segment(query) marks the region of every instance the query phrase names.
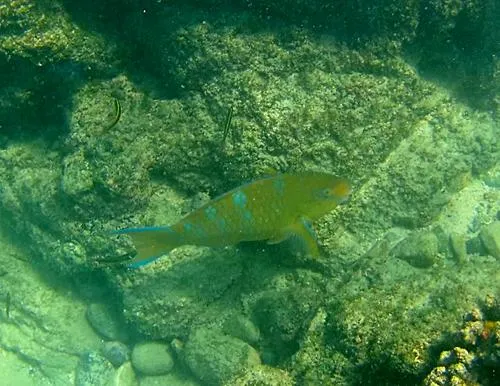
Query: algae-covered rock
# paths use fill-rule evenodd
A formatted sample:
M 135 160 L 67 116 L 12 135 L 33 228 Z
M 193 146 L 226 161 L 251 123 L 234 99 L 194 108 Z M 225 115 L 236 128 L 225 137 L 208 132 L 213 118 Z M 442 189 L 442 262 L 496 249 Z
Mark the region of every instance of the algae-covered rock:
M 469 264 L 459 266 L 450 261 L 449 265 L 439 266 L 427 271 L 415 270 L 404 262 L 397 259 L 388 259 L 384 261 L 372 262 L 372 268 L 365 267 L 361 269 L 367 277 L 354 277 L 332 294 L 332 298 L 343 299 L 339 301 L 334 301 L 326 308 L 327 316 L 325 339 L 327 348 L 337 351 L 364 369 L 361 379 L 372 378 L 375 385 L 385 379 L 404 379 L 406 384 L 417 384 L 427 373 L 428 364 L 433 360 L 433 354 L 429 347 L 434 342 L 442 347 L 441 338 L 456 334 L 463 322 L 463 316 L 484 294 L 498 291 L 499 270 L 494 268 L 497 262 L 485 259 L 480 262 L 481 270 L 477 270 L 477 265 Z M 343 366 L 351 382 L 359 381 L 360 372 L 348 366 Z M 378 265 L 377 271 L 380 276 L 375 280 L 368 280 L 376 274 L 371 269 Z M 450 344 L 454 340 L 443 339 Z M 391 369 L 392 373 L 388 374 L 387 369 Z
M 266 349 L 266 357 L 270 362 L 274 362 L 284 355 L 292 353 L 297 349 L 297 341 L 309 321 L 314 315 L 315 309 L 317 305 L 317 299 L 314 298 L 313 291 L 308 291 L 304 288 L 302 293 L 298 288 L 294 288 L 284 291 L 270 291 L 263 293 L 259 293 L 256 297 L 257 300 L 253 309 L 253 315 L 257 322 L 263 336 Z
M 48 139 L 57 137 L 65 132 L 64 128 L 74 91 L 92 75 L 103 74 L 112 71 L 112 65 L 116 60 L 113 55 L 116 45 L 97 33 L 91 33 L 79 23 L 75 23 L 74 18 L 60 2 L 21 0 L 17 1 L 2 1 L 0 8 L 0 72 L 7 75 L 0 81 L 0 120 L 2 124 L 2 133 L 12 138 L 23 137 L 26 133 Z
M 463 234 L 452 233 L 449 238 L 451 251 L 458 264 L 464 264 L 467 260 L 467 252 L 465 235 Z
M 192 326 L 222 321 L 226 318 L 225 315 L 233 312 L 232 308 L 219 305 L 216 300 L 242 275 L 242 260 L 234 255 L 234 251 L 211 250 L 206 248 L 185 247 L 176 251 L 171 252 L 168 257 L 156 263 L 156 267 L 146 269 L 136 275 L 135 280 L 124 285 L 124 309 L 125 317 L 142 332 L 154 338 L 186 338 Z M 161 268 L 163 263 L 165 268 Z
M 488 252 L 490 254 L 495 258 L 500 260 L 500 221 L 497 221 L 485 226 L 481 229 L 480 236 L 482 242 L 485 248 Z
M 137 378 L 131 363 L 129 362 L 125 362 L 118 368 L 112 381 L 114 386 L 138 386 L 139 382 Z
M 191 370 L 204 384 L 211 385 L 219 385 L 233 377 L 237 374 L 261 363 L 259 355 L 257 351 L 249 345 L 239 339 L 225 335 L 219 331 L 206 328 L 200 328 L 191 333 L 185 346 L 184 355 L 184 359 L 187 365 Z
M 403 240 L 394 247 L 391 252 L 392 255 L 407 262 L 411 265 L 418 268 L 430 268 L 438 259 L 438 240 L 436 236 L 433 232 L 417 232 L 412 234 Z
M 307 385 L 347 385 L 352 384 L 352 374 L 356 372 L 354 363 L 350 360 L 348 356 L 340 350 L 336 349 L 334 345 L 325 344 L 328 339 L 329 332 L 326 326 L 327 317 L 327 313 L 325 309 L 319 309 L 315 316 L 311 321 L 306 332 L 300 341 L 300 345 L 299 349 L 293 356 L 290 371 L 295 380 Z
M 320 293 L 322 289 L 323 280 L 321 276 L 309 271 L 296 269 L 284 272 L 276 272 L 272 281 L 262 283 L 262 290 L 257 290 L 245 300 L 250 308 L 252 317 L 260 331 L 261 339 L 259 343 L 262 349 L 262 357 L 265 364 L 276 364 L 296 351 L 303 334 L 314 316 L 321 301 Z
M 482 384 L 476 381 L 478 381 L 477 377 L 473 374 L 472 369 L 476 360 L 474 356 L 467 352 L 467 350 L 456 346 L 453 350 L 443 352 L 440 357 L 438 366 L 433 369 L 426 377 L 423 382 L 424 386 L 448 385 L 471 386 L 478 386 Z
M 115 377 L 116 371 L 108 360 L 103 356 L 93 352 L 90 352 L 80 358 L 79 366 L 77 367 L 75 377 L 75 386 L 89 386 L 102 384 L 102 385 L 111 383 L 113 378 Z
M 257 344 L 260 339 L 260 334 L 259 330 L 251 320 L 247 318 L 242 315 L 237 314 L 235 315 L 230 315 L 224 323 L 223 327 L 223 331 L 227 334 L 240 339 L 246 342 L 251 345 Z
M 102 349 L 102 353 L 115 367 L 119 367 L 129 359 L 130 355 L 130 351 L 128 347 L 124 343 L 116 341 L 109 341 L 104 343 Z
M 118 316 L 106 305 L 101 303 L 93 303 L 88 306 L 86 314 L 88 320 L 90 324 L 100 335 L 109 340 L 126 340 L 127 338 L 125 327 L 120 321 Z
M 169 374 L 156 376 L 145 376 L 141 377 L 140 382 L 140 386 L 199 386 L 203 386 L 194 380 L 184 375 L 175 374 L 174 372 Z
M 244 370 L 243 373 L 236 376 L 228 381 L 224 382 L 223 386 L 246 386 L 250 385 L 269 386 L 294 386 L 296 384 L 293 378 L 290 374 L 283 370 L 264 365 L 255 365 Z
M 171 371 L 174 365 L 174 362 L 168 345 L 158 342 L 146 342 L 135 345 L 132 351 L 131 359 L 134 367 L 137 371 L 146 375 L 160 375 L 165 374 Z

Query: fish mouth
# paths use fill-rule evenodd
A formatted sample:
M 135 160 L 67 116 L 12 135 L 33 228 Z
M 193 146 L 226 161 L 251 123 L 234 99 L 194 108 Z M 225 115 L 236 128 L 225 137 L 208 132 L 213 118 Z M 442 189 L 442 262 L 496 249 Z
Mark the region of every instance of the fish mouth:
M 339 205 L 343 205 L 347 204 L 350 200 L 350 196 L 346 196 L 344 197 L 339 197 L 337 201 L 338 206 Z

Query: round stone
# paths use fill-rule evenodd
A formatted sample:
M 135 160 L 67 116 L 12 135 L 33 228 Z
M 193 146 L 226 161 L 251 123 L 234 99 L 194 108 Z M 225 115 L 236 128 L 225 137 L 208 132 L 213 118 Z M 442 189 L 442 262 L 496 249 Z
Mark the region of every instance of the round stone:
M 110 341 L 104 343 L 102 350 L 103 355 L 108 359 L 113 366 L 118 367 L 125 363 L 129 358 L 129 351 L 128 347 L 124 344 L 120 342 L 114 341 Z
M 138 344 L 133 348 L 132 355 L 132 363 L 134 368 L 141 373 L 147 375 L 160 375 L 165 374 L 171 371 L 174 365 L 174 364 L 171 354 L 167 345 L 159 342 L 146 342 Z

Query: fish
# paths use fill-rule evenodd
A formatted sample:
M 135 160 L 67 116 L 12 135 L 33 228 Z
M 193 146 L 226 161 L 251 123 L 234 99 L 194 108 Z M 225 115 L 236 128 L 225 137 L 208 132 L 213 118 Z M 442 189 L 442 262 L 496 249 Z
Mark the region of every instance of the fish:
M 352 189 L 350 184 L 346 179 L 322 172 L 300 172 L 279 174 L 258 179 L 238 187 L 210 201 L 185 216 L 175 224 L 168 226 L 162 226 L 120 229 L 112 233 L 120 235 L 128 235 L 132 240 L 137 252 L 136 256 L 127 262 L 128 268 L 139 268 L 152 262 L 176 248 L 183 245 L 192 245 L 212 247 L 220 247 L 237 244 L 246 241 L 265 241 L 269 244 L 276 244 L 293 237 L 299 241 L 308 255 L 318 257 L 319 251 L 312 223 L 348 199 Z

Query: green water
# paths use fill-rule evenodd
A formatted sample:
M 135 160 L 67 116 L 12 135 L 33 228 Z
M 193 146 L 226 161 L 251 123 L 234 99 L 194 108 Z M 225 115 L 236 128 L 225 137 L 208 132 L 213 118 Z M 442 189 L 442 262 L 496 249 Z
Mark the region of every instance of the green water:
M 292 1 L 70 1 L 0 0 L 0 384 L 7 385 L 492 385 L 500 384 L 500 7 L 496 0 L 458 2 L 377 0 L 352 2 Z M 312 224 L 322 254 L 319 258 L 303 255 L 293 237 L 277 245 L 255 242 L 220 248 L 182 246 L 141 269 L 126 268 L 136 250 L 128 237 L 111 234 L 119 228 L 170 225 L 209 200 L 244 183 L 270 174 L 323 171 L 348 179 L 354 187 L 350 200 Z

